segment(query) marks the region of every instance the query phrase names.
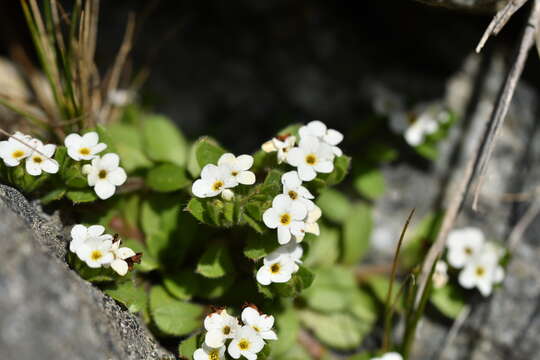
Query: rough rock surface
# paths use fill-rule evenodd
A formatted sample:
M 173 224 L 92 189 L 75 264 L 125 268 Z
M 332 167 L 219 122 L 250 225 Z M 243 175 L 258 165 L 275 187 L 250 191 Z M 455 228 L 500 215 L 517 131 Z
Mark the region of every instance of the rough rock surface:
M 0 252 L 4 255 L 0 265 L 0 359 L 47 359 L 64 360 L 83 359 L 93 360 L 116 359 L 167 359 L 173 357 L 160 348 L 138 319 L 68 268 L 63 260 L 67 242 L 61 225 L 57 218 L 44 215 L 17 191 L 0 184 Z

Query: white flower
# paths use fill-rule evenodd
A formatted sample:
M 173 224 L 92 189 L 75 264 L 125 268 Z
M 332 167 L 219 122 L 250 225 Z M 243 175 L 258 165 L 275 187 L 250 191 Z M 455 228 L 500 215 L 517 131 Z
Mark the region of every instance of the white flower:
M 94 187 L 94 190 L 100 199 L 107 199 L 114 195 L 117 186 L 121 185 L 126 181 L 127 177 L 126 173 L 123 168 L 119 167 L 119 162 L 120 160 L 118 155 L 113 153 L 109 153 L 101 157 L 97 157 L 92 160 L 91 164 L 84 165 L 82 170 L 87 176 L 89 186 Z
M 241 155 L 236 157 L 231 153 L 225 153 L 219 158 L 218 162 L 218 166 L 226 168 L 228 170 L 231 177 L 236 182 L 234 186 L 238 184 L 251 185 L 255 183 L 256 180 L 254 172 L 248 171 L 253 165 L 253 157 L 249 155 Z
M 447 272 L 448 266 L 446 262 L 440 260 L 436 263 L 434 272 L 432 277 L 433 285 L 436 288 L 441 288 L 445 286 L 447 284 L 448 280 L 448 276 Z
M 196 360 L 224 360 L 225 358 L 225 353 L 226 347 L 222 346 L 218 348 L 212 348 L 208 346 L 205 343 L 201 346 L 203 347 L 196 350 L 193 355 L 193 359 Z
M 137 255 L 131 248 L 125 247 L 120 247 L 121 240 L 118 240 L 112 244 L 112 246 L 110 250 L 114 257 L 114 260 L 110 264 L 111 268 L 117 273 L 122 276 L 126 275 L 129 269 L 129 263 L 125 260 Z
M 306 207 L 299 203 L 291 200 L 289 196 L 282 194 L 278 194 L 273 200 L 272 207 L 266 210 L 263 215 L 263 220 L 266 226 L 272 229 L 278 228 L 278 242 L 281 244 L 287 244 L 291 239 L 291 235 L 300 235 L 304 224 L 302 220 L 306 217 L 307 213 Z
M 320 218 L 322 216 L 322 212 L 320 208 L 316 206 L 310 211 L 309 211 L 305 221 L 304 233 L 311 233 L 318 236 L 320 232 L 319 226 L 317 222 Z
M 229 189 L 224 189 L 221 193 L 222 200 L 229 201 L 233 200 L 235 195 L 233 191 Z
M 318 173 L 329 173 L 333 171 L 334 167 L 333 163 L 334 155 L 330 146 L 314 137 L 310 136 L 306 136 L 301 139 L 298 147 L 291 149 L 288 154 L 287 159 L 288 163 L 293 166 L 296 167 L 300 178 L 304 181 L 310 181 L 314 179 Z
M 126 89 L 115 89 L 108 93 L 107 99 L 109 103 L 115 106 L 119 106 L 120 107 L 125 106 L 131 103 L 135 100 L 136 96 L 136 92 L 132 90 Z
M 230 339 L 234 337 L 240 327 L 237 319 L 227 313 L 227 311 L 223 309 L 210 314 L 204 319 L 204 326 L 207 331 L 205 338 L 205 344 L 213 348 L 219 348 L 225 344 L 226 339 Z
M 217 196 L 226 189 L 236 186 L 237 182 L 231 175 L 229 169 L 225 167 L 219 167 L 212 164 L 208 164 L 201 170 L 201 178 L 195 181 L 192 186 L 192 191 L 195 196 L 202 198 Z
M 97 154 L 101 152 L 106 149 L 107 145 L 103 143 L 99 143 L 99 138 L 97 132 L 90 132 L 81 136 L 75 133 L 70 134 L 65 138 L 64 143 L 67 149 L 69 156 L 73 159 L 77 161 L 84 160 L 91 160 L 97 157 Z
M 39 176 L 44 172 L 53 174 L 58 172 L 59 168 L 58 162 L 52 158 L 56 150 L 56 145 L 50 144 L 44 145 L 40 140 L 34 140 L 32 144 L 35 149 L 30 156 L 26 158 L 25 164 L 27 173 L 33 176 Z
M 283 194 L 288 195 L 293 202 L 298 202 L 302 204 L 306 207 L 307 211 L 310 211 L 314 209 L 315 205 L 310 199 L 313 199 L 314 197 L 309 191 L 309 190 L 302 186 L 302 181 L 296 171 L 291 171 L 282 175 L 281 180 L 283 187 Z
M 72 239 L 69 246 L 70 251 L 77 254 L 82 261 L 81 255 L 79 253 L 81 246 L 88 241 L 93 240 L 97 240 L 102 242 L 107 241 L 111 241 L 111 243 L 113 239 L 112 235 L 104 234 L 105 228 L 100 225 L 94 225 L 87 227 L 81 224 L 76 224 L 71 230 L 71 237 Z
M 109 266 L 114 259 L 114 255 L 111 251 L 112 245 L 112 240 L 102 240 L 98 238 L 91 238 L 79 246 L 77 250 L 77 254 L 81 260 L 85 262 L 89 267 L 94 268 L 99 268 L 103 266 Z
M 234 339 L 230 343 L 228 347 L 228 351 L 229 355 L 235 359 L 240 358 L 240 356 L 244 356 L 247 360 L 257 360 L 257 353 L 263 349 L 265 343 L 255 330 L 250 326 L 245 325 L 239 329 Z
M 493 285 L 501 282 L 504 277 L 504 270 L 499 264 L 499 258 L 497 253 L 493 252 L 488 250 L 488 251 L 479 253 L 479 254 L 469 261 L 461 271 L 458 278 L 460 285 L 467 289 L 471 289 L 475 287 L 480 291 L 483 296 L 487 296 L 491 294 Z
M 412 146 L 417 146 L 422 144 L 425 140 L 426 136 L 430 135 L 434 133 L 439 129 L 439 125 L 438 121 L 425 112 L 417 118 L 407 129 L 404 134 L 405 139 L 408 144 Z
M 257 271 L 256 278 L 258 282 L 262 285 L 268 285 L 272 283 L 284 283 L 288 282 L 291 278 L 293 273 L 298 270 L 298 266 L 292 258 L 284 256 L 278 256 L 280 257 L 271 258 L 265 257 L 263 260 L 263 266 Z
M 242 312 L 241 317 L 244 324 L 249 326 L 258 333 L 261 338 L 267 340 L 277 340 L 278 338 L 276 334 L 272 329 L 274 322 L 274 316 L 264 314 L 260 314 L 257 310 L 252 307 L 248 306 Z
M 291 135 L 286 137 L 286 138 L 282 140 L 279 138 L 274 138 L 266 142 L 261 146 L 262 150 L 268 153 L 271 152 L 277 151 L 277 159 L 278 165 L 287 160 L 287 156 L 289 151 L 293 148 L 296 142 L 296 137 Z
M 391 352 L 383 355 L 380 357 L 370 359 L 372 360 L 403 360 L 403 358 L 399 353 L 395 352 Z
M 303 250 L 302 246 L 298 244 L 290 241 L 287 245 L 281 246 L 269 254 L 264 258 L 265 262 L 270 264 L 281 258 L 284 258 L 292 261 L 294 265 L 293 272 L 295 272 L 299 270 L 298 264 L 302 263 L 301 259 L 303 255 Z
M 343 139 L 343 134 L 333 129 L 327 129 L 326 125 L 320 121 L 313 121 L 304 126 L 299 129 L 299 134 L 302 139 L 306 137 L 314 137 L 330 146 L 333 153 L 337 156 L 342 156 L 342 151 L 337 146 Z
M 0 141 L 0 156 L 3 160 L 6 166 L 11 167 L 18 166 L 22 160 L 26 158 L 32 154 L 33 150 L 27 145 L 33 146 L 36 142 L 29 136 L 24 134 L 17 132 L 8 139 L 9 140 L 4 141 Z
M 447 245 L 448 250 L 447 259 L 448 263 L 453 267 L 460 268 L 464 266 L 473 258 L 477 255 L 484 245 L 484 235 L 480 229 L 471 227 L 465 227 L 467 228 L 458 229 L 451 231 L 449 235 L 448 234 Z

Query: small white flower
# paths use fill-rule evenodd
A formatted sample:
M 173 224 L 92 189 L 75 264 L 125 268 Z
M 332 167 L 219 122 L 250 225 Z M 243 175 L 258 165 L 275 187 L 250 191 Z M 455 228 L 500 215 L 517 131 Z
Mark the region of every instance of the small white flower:
M 217 196 L 226 189 L 236 186 L 237 182 L 231 175 L 229 169 L 226 167 L 220 167 L 212 164 L 208 164 L 201 170 L 201 178 L 195 181 L 192 186 L 192 191 L 195 196 L 202 198 Z
M 131 248 L 125 247 L 120 247 L 121 240 L 118 240 L 112 244 L 112 246 L 110 250 L 114 257 L 114 260 L 110 264 L 111 268 L 117 273 L 122 276 L 126 275 L 129 269 L 129 263 L 125 260 L 137 255 Z
M 405 139 L 409 145 L 413 146 L 417 146 L 422 144 L 427 136 L 432 134 L 436 132 L 439 128 L 439 124 L 437 120 L 426 113 L 424 113 L 417 118 L 407 129 L 404 134 Z
M 291 278 L 293 273 L 298 270 L 298 266 L 292 258 L 284 256 L 274 258 L 270 259 L 266 256 L 263 260 L 263 266 L 257 271 L 256 278 L 258 282 L 262 285 L 268 285 L 272 283 L 284 283 L 288 282 Z
M 278 165 L 287 160 L 287 156 L 289 151 L 293 148 L 296 142 L 296 137 L 291 135 L 284 138 L 286 139 L 281 140 L 278 138 L 274 138 L 266 142 L 261 146 L 262 150 L 268 153 L 272 152 L 277 151 L 277 159 Z
M 221 193 L 221 195 L 222 199 L 226 201 L 230 201 L 234 199 L 235 195 L 233 191 L 229 189 L 224 189 Z
M 99 135 L 95 132 L 90 132 L 81 136 L 75 133 L 70 134 L 65 138 L 64 143 L 67 149 L 69 156 L 76 161 L 85 160 L 91 160 L 97 157 L 97 154 L 101 152 L 106 149 L 107 145 L 103 143 L 99 143 Z
M 15 132 L 9 139 L 4 141 L 0 141 L 0 156 L 3 160 L 6 166 L 11 167 L 18 166 L 22 160 L 26 158 L 32 154 L 33 150 L 27 145 L 34 146 L 35 142 L 30 136 L 23 134 L 19 132 Z
M 110 198 L 116 192 L 116 187 L 121 185 L 126 181 L 127 177 L 126 173 L 123 168 L 119 167 L 119 162 L 120 160 L 118 155 L 113 153 L 109 153 L 101 157 L 97 157 L 92 160 L 91 164 L 84 165 L 82 170 L 87 176 L 89 186 L 94 187 L 94 190 L 100 199 L 104 200 Z
M 136 94 L 133 90 L 125 89 L 115 89 L 108 93 L 108 97 L 107 98 L 109 103 L 115 106 L 119 106 L 120 107 L 125 106 L 131 103 L 135 100 L 136 96 Z
M 299 129 L 299 134 L 302 139 L 306 137 L 314 137 L 330 146 L 332 151 L 334 155 L 338 156 L 342 156 L 342 151 L 337 146 L 343 139 L 343 134 L 333 129 L 327 129 L 327 126 L 323 122 L 315 120 L 311 122 L 304 126 Z
M 383 355 L 380 357 L 370 359 L 372 360 L 403 360 L 403 358 L 399 353 L 395 352 L 391 352 Z
M 270 264 L 281 258 L 284 258 L 292 261 L 294 265 L 293 272 L 295 272 L 299 270 L 298 264 L 302 263 L 301 259 L 303 255 L 303 250 L 302 246 L 298 244 L 290 241 L 287 245 L 281 246 L 269 254 L 264 258 L 264 264 Z
M 112 245 L 112 240 L 102 240 L 98 238 L 91 238 L 79 246 L 77 250 L 77 254 L 81 260 L 85 262 L 89 267 L 94 268 L 99 268 L 103 266 L 109 266 L 114 259 L 114 255 L 111 251 Z
M 273 229 L 277 228 L 278 232 L 278 242 L 281 244 L 287 244 L 291 239 L 291 235 L 301 235 L 301 231 L 304 226 L 303 220 L 307 214 L 307 210 L 305 206 L 297 202 L 292 201 L 288 195 L 280 194 L 273 198 L 272 207 L 266 210 L 263 215 L 263 221 L 267 227 Z
M 300 178 L 304 181 L 310 181 L 314 179 L 318 173 L 330 173 L 333 171 L 334 167 L 333 163 L 334 155 L 330 146 L 314 137 L 310 136 L 306 136 L 301 138 L 299 146 L 294 148 L 289 151 L 287 158 L 288 163 L 293 166 L 296 167 Z
M 252 156 L 248 155 L 241 155 L 236 157 L 231 153 L 226 153 L 221 156 L 218 161 L 218 166 L 226 168 L 228 170 L 231 177 L 236 182 L 235 186 L 238 184 L 251 185 L 255 183 L 256 180 L 254 172 L 248 171 L 252 166 L 254 160 Z
M 249 326 L 258 333 L 261 338 L 265 340 L 277 340 L 278 338 L 276 334 L 272 329 L 274 324 L 274 316 L 264 314 L 260 314 L 255 308 L 248 306 L 242 312 L 241 317 L 244 324 Z
M 204 319 L 204 326 L 207 331 L 205 338 L 205 344 L 213 348 L 218 348 L 222 347 L 227 339 L 234 338 L 240 326 L 238 320 L 234 317 L 228 314 L 226 310 L 223 309 L 210 314 Z
M 446 262 L 439 260 L 436 264 L 434 272 L 432 277 L 433 285 L 436 288 L 441 288 L 445 286 L 447 284 L 448 280 L 448 273 L 447 275 L 448 266 Z
M 264 347 L 264 341 L 252 327 L 246 325 L 240 328 L 235 337 L 230 343 L 228 347 L 228 351 L 229 355 L 235 359 L 241 358 L 239 356 L 243 356 L 249 360 L 257 360 L 257 355 Z
M 488 251 L 480 253 L 467 263 L 460 273 L 458 278 L 460 285 L 467 289 L 471 289 L 475 287 L 480 291 L 483 296 L 489 296 L 492 291 L 493 285 L 501 282 L 504 277 L 504 270 L 499 264 L 499 258 L 497 254 L 488 250 Z
M 302 185 L 302 181 L 296 171 L 291 171 L 282 175 L 281 180 L 283 187 L 283 194 L 288 195 L 293 202 L 298 202 L 302 204 L 306 207 L 307 211 L 310 211 L 314 209 L 315 205 L 311 200 L 315 197 Z
M 75 253 L 82 259 L 79 253 L 81 246 L 88 241 L 93 240 L 97 240 L 102 242 L 107 241 L 111 241 L 111 243 L 113 239 L 112 235 L 104 234 L 105 228 L 100 225 L 94 225 L 87 227 L 81 224 L 76 224 L 71 230 L 71 236 L 72 240 L 70 241 L 69 250 L 74 253 Z
M 212 348 L 208 346 L 205 343 L 201 346 L 203 347 L 196 350 L 193 355 L 193 359 L 196 360 L 223 360 L 225 359 L 225 355 L 226 347 L 222 346 L 218 348 Z
M 58 162 L 52 158 L 56 150 L 56 145 L 50 144 L 44 145 L 40 140 L 34 140 L 32 144 L 35 149 L 30 156 L 26 158 L 25 164 L 27 173 L 33 176 L 39 176 L 44 172 L 53 174 L 58 172 L 59 168 Z
M 319 226 L 317 222 L 322 215 L 322 211 L 318 206 L 314 205 L 313 209 L 310 210 L 307 215 L 297 233 L 294 234 L 294 238 L 298 243 L 302 241 L 307 233 L 311 233 L 317 236 L 320 235 L 320 230 Z
M 461 268 L 466 265 L 469 261 L 477 255 L 484 245 L 484 235 L 480 229 L 471 227 L 468 227 L 451 231 L 448 236 L 447 243 L 448 252 L 447 256 L 447 260 L 450 265 L 455 268 Z

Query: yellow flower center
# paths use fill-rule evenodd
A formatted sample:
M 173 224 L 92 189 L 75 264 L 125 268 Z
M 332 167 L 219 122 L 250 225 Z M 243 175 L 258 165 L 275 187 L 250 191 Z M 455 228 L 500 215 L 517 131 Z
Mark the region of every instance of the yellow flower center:
M 90 155 L 90 149 L 88 147 L 84 147 L 79 149 L 79 153 L 82 155 Z
M 43 162 L 43 161 L 42 157 L 38 156 L 34 156 L 32 160 L 36 163 L 38 163 L 38 164 Z
M 238 347 L 242 350 L 244 351 L 248 349 L 249 349 L 250 345 L 249 341 L 246 339 L 241 339 L 238 343 Z
M 12 157 L 15 158 L 19 158 L 24 156 L 25 154 L 25 152 L 21 150 L 16 150 L 12 153 Z
M 102 252 L 98 250 L 94 250 L 91 254 L 90 257 L 93 261 L 97 261 L 98 260 L 103 256 Z
M 298 194 L 294 191 L 290 190 L 288 193 L 289 197 L 293 200 L 296 200 L 298 196 Z
M 485 273 L 486 272 L 484 268 L 480 266 L 476 268 L 476 275 L 480 277 L 482 277 Z
M 287 213 L 283 214 L 282 214 L 280 218 L 280 223 L 283 225 L 289 225 L 291 221 L 291 218 L 289 214 Z
M 231 174 L 233 176 L 237 176 L 238 175 L 238 171 L 232 171 Z
M 270 270 L 272 274 L 276 274 L 280 272 L 281 268 L 281 267 L 279 263 L 274 263 L 276 264 L 271 265 Z
M 231 330 L 232 329 L 228 326 L 224 326 L 223 329 L 223 334 L 228 335 L 230 334 Z
M 471 248 L 470 247 L 466 247 L 464 250 L 465 254 L 470 255 L 472 255 L 473 252 Z
M 255 326 L 252 326 L 252 327 L 256 332 L 260 332 L 261 331 L 259 327 Z
M 224 183 L 221 181 L 219 180 L 213 183 L 215 184 L 212 185 L 212 189 L 213 191 L 217 191 L 221 189 L 223 187 Z
M 105 170 L 100 170 L 98 174 L 98 177 L 101 179 L 105 179 L 107 176 L 107 171 Z
M 212 350 L 209 354 L 209 360 L 219 360 L 219 350 L 217 349 Z
M 313 154 L 310 154 L 306 156 L 305 160 L 307 164 L 311 165 L 315 165 L 317 161 L 317 157 Z

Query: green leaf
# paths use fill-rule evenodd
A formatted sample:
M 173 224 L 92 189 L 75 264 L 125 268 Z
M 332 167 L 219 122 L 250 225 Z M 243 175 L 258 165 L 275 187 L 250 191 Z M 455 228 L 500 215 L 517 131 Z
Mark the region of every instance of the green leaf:
M 99 140 L 107 145 L 107 150 L 106 148 L 105 153 L 113 152 L 115 153 L 117 152 L 113 139 L 107 130 L 103 126 L 98 124 L 96 127 L 96 132 L 97 132 L 99 136 Z
M 343 155 L 336 158 L 334 162 L 334 169 L 332 173 L 328 174 L 320 174 L 319 177 L 325 181 L 327 186 L 333 186 L 338 184 L 344 180 L 350 168 L 351 158 L 347 156 Z
M 244 255 L 248 258 L 254 260 L 259 260 L 278 248 L 279 244 L 276 240 L 276 234 L 270 232 L 264 235 L 258 235 L 250 236 L 247 240 L 246 245 L 244 249 Z
M 72 188 L 79 189 L 83 189 L 88 188 L 88 184 L 87 177 L 82 173 L 82 169 L 79 163 L 75 165 L 71 166 L 67 169 L 65 171 L 62 175 L 63 178 L 67 187 Z
M 372 168 L 356 176 L 354 181 L 354 185 L 356 189 L 360 194 L 365 196 L 370 199 L 376 199 L 380 197 L 384 192 L 385 188 L 385 184 L 383 175 L 378 169 Z
M 223 225 L 221 222 L 221 216 L 224 210 L 224 205 L 222 201 L 218 199 L 202 199 L 194 197 L 188 202 L 186 209 L 194 217 L 199 221 L 206 224 L 213 225 Z
M 193 146 L 195 147 L 195 154 L 198 166 L 202 169 L 205 165 L 210 164 L 217 164 L 219 159 L 226 151 L 218 145 L 216 141 L 212 139 L 207 137 L 203 137 L 196 142 Z
M 136 270 L 144 272 L 148 272 L 156 270 L 159 266 L 157 260 L 153 257 L 145 246 L 145 245 L 140 242 L 133 239 L 122 239 L 122 245 L 130 248 L 136 253 L 143 253 L 142 259 L 140 264 L 135 267 Z
M 115 123 L 108 126 L 107 129 L 114 143 L 117 152 L 121 159 L 121 166 L 129 173 L 141 169 L 146 169 L 152 166 L 152 163 L 144 152 L 144 147 L 142 134 L 139 128 L 131 124 L 121 123 Z
M 443 314 L 448 317 L 453 319 L 457 318 L 463 309 L 466 303 L 465 300 L 465 295 L 461 289 L 456 286 L 450 285 L 452 284 L 448 284 L 440 289 L 433 288 L 430 299 L 434 306 Z
M 147 115 L 142 121 L 142 128 L 143 140 L 146 152 L 150 159 L 161 162 L 169 162 L 181 166 L 185 166 L 187 157 L 187 144 L 182 134 L 176 126 L 166 117 L 158 115 Z
M 251 228 L 257 232 L 257 233 L 262 234 L 265 232 L 265 227 L 262 226 L 262 225 L 247 214 L 243 212 L 242 217 L 242 218 L 246 224 L 248 224 Z
M 341 223 L 347 219 L 347 217 L 351 211 L 351 205 L 349 201 L 345 195 L 333 189 L 324 189 L 317 200 L 317 204 L 321 209 L 325 217 L 337 223 Z
M 168 291 L 173 295 L 178 298 L 182 300 L 188 300 L 192 298 L 199 290 L 199 277 L 190 270 L 183 270 L 172 276 L 166 276 L 164 279 L 164 284 Z
M 42 197 L 40 199 L 41 203 L 45 205 L 46 205 L 54 201 L 61 200 L 59 199 L 63 198 L 67 191 L 67 189 L 63 188 L 58 188 L 49 192 Z
M 187 359 L 192 359 L 194 353 L 197 349 L 198 347 L 198 335 L 194 335 L 180 342 L 178 350 L 180 357 L 183 357 Z
M 372 291 L 378 301 L 381 305 L 385 305 L 389 287 L 390 283 L 390 279 L 388 277 L 380 275 L 375 275 L 369 277 L 366 281 L 368 286 Z M 396 296 L 398 292 L 401 285 L 399 281 L 395 280 L 393 286 L 392 302 L 396 303 L 396 310 L 401 312 L 404 308 L 404 300 L 402 296 L 400 301 L 395 302 Z
M 131 279 L 127 281 L 124 281 L 105 288 L 104 291 L 106 294 L 110 296 L 117 301 L 123 304 L 130 312 L 134 313 L 142 311 L 146 307 L 148 299 L 146 293 L 142 287 L 136 287 Z
M 174 336 L 180 336 L 188 334 L 197 329 L 201 326 L 202 320 L 203 310 L 201 306 L 175 299 L 167 293 L 165 289 L 159 286 L 153 286 L 150 292 L 150 312 L 153 320 L 156 325 L 163 333 Z
M 146 184 L 152 189 L 159 192 L 171 192 L 176 191 L 191 184 L 191 181 L 186 176 L 184 168 L 173 164 L 162 164 L 150 170 L 146 177 Z
M 299 316 L 292 303 L 286 307 L 285 311 L 276 316 L 276 323 L 277 333 L 279 341 L 274 341 L 270 343 L 270 349 L 271 347 L 273 357 L 281 356 L 294 346 L 297 341 L 298 334 L 300 330 Z
M 98 199 L 93 189 L 89 188 L 91 189 L 72 190 L 68 190 L 66 193 L 66 197 L 72 201 L 74 203 L 79 203 L 92 202 L 97 200 Z
M 344 310 L 350 306 L 350 296 L 356 289 L 356 283 L 353 272 L 343 267 L 334 266 L 320 268 L 316 273 L 315 279 L 312 285 L 303 295 L 309 307 L 315 310 L 323 312 L 328 312 Z
M 207 299 L 212 299 L 222 297 L 231 287 L 235 282 L 235 276 L 226 276 L 221 278 L 215 279 L 207 278 L 201 276 L 199 279 L 199 288 L 197 292 L 197 296 L 206 298 Z
M 342 259 L 345 264 L 356 264 L 364 255 L 369 248 L 370 244 L 370 237 L 373 225 L 371 206 L 370 208 L 367 204 L 358 203 L 353 205 L 348 216 L 343 226 L 343 248 Z
M 297 297 L 305 289 L 310 287 L 314 279 L 314 275 L 309 270 L 302 266 L 301 266 L 297 273 L 294 274 L 289 282 L 285 283 L 273 283 L 271 287 L 279 296 L 284 297 Z
M 227 247 L 226 244 L 212 244 L 205 252 L 200 259 L 197 266 L 197 273 L 209 278 L 219 278 L 231 273 L 233 270 L 232 260 Z
M 328 266 L 337 262 L 340 254 L 340 233 L 338 229 L 320 224 L 320 235 L 318 236 L 307 234 L 305 241 L 309 243 L 309 250 L 303 262 L 309 267 L 322 266 Z

